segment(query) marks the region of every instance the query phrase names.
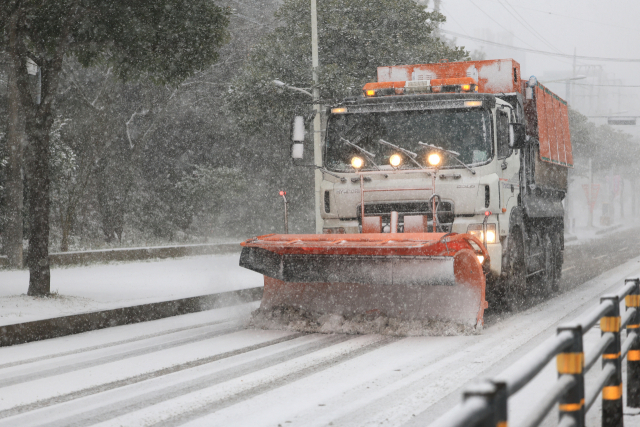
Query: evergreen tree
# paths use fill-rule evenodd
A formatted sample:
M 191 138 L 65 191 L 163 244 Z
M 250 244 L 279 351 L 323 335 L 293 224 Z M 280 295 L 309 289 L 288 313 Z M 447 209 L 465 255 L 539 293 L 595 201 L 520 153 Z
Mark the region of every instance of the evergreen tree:
M 326 105 L 348 96 L 360 95 L 363 84 L 375 80 L 377 66 L 436 62 L 442 60 L 456 61 L 468 59 L 468 53 L 461 47 L 451 47 L 433 34 L 437 25 L 445 21 L 445 17 L 437 12 L 429 12 L 412 0 L 325 0 L 318 2 L 319 78 L 321 98 Z M 306 0 L 286 0 L 276 14 L 281 24 L 253 48 L 240 75 L 235 79 L 231 101 L 232 109 L 240 119 L 238 123 L 250 134 L 268 135 L 275 131 L 281 135 L 283 127 L 287 128 L 294 113 L 310 112 L 311 104 L 308 95 L 274 86 L 273 80 L 278 79 L 290 85 L 302 88 L 312 86 L 310 2 Z
M 210 0 L 138 0 L 134 1 L 120 0 L 7 0 L 0 5 L 0 23 L 3 29 L 0 47 L 7 51 L 16 76 L 25 122 L 25 132 L 27 143 L 25 167 L 28 191 L 29 247 L 27 261 L 30 270 L 29 295 L 44 295 L 50 292 L 50 274 L 48 257 L 50 192 L 50 134 L 55 119 L 54 102 L 65 56 L 74 56 L 85 67 L 101 62 L 110 64 L 117 76 L 123 80 L 144 79 L 160 84 L 175 84 L 217 60 L 220 47 L 228 38 L 227 28 L 230 10 L 219 8 Z M 35 96 L 27 71 L 29 62 L 35 63 L 40 69 L 39 95 Z

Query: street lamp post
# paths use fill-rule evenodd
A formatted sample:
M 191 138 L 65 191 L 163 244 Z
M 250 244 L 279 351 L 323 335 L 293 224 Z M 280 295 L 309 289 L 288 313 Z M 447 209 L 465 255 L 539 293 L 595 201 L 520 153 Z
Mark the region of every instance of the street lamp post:
M 313 85 L 312 94 L 315 113 L 313 125 L 314 161 L 315 168 L 314 177 L 315 211 L 315 223 L 316 233 L 322 233 L 323 223 L 320 211 L 320 207 L 321 197 L 320 197 L 322 174 L 319 169 L 322 165 L 321 122 L 321 107 L 319 103 L 319 86 L 318 69 L 319 65 L 318 48 L 317 15 L 316 0 L 311 0 L 311 18 L 312 52 L 312 63 Z

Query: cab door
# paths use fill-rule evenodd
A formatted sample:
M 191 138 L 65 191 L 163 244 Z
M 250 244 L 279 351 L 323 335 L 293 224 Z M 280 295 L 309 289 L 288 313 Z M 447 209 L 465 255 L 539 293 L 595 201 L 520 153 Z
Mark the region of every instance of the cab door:
M 504 236 L 508 234 L 508 219 L 511 211 L 517 204 L 517 199 L 519 191 L 519 174 L 520 164 L 517 152 L 509 147 L 509 122 L 516 122 L 512 109 L 508 107 L 499 107 L 497 110 L 496 125 L 497 141 L 497 154 L 499 169 L 500 191 L 500 235 Z

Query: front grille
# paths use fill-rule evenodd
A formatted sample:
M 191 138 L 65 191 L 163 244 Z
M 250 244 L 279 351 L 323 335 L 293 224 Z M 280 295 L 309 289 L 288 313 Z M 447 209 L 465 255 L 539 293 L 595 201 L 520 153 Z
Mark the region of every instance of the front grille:
M 431 205 L 429 202 L 399 202 L 377 203 L 365 203 L 365 216 L 381 216 L 383 225 L 383 228 L 390 224 L 390 213 L 394 211 L 398 212 L 399 220 L 399 232 L 403 231 L 404 215 L 426 215 L 431 225 L 433 219 Z M 437 215 L 438 223 L 444 232 L 449 232 L 454 219 L 454 211 L 452 202 L 448 201 L 441 201 L 437 208 Z M 357 218 L 360 224 L 362 223 L 361 218 L 361 206 L 357 205 Z

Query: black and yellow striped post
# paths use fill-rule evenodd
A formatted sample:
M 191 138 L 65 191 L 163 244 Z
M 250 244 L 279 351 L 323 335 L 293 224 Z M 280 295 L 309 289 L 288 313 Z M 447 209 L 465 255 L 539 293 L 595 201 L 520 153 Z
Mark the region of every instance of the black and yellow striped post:
M 508 398 L 507 389 L 507 384 L 503 382 L 497 382 L 486 380 L 467 387 L 463 394 L 464 400 L 474 397 L 480 397 L 486 401 L 490 409 L 490 414 L 472 425 L 475 427 L 507 427 L 507 402 Z
M 583 427 L 585 424 L 585 413 L 584 408 L 585 400 L 584 377 L 584 357 L 582 335 L 582 329 L 580 325 L 568 325 L 557 328 L 558 334 L 565 331 L 571 332 L 573 336 L 573 342 L 564 352 L 557 355 L 557 363 L 558 377 L 565 375 L 570 375 L 574 376 L 576 381 L 574 386 L 569 389 L 560 399 L 559 404 L 559 420 L 566 416 L 571 416 L 575 421 L 576 427 Z
M 622 379 L 621 366 L 621 346 L 620 333 L 621 319 L 620 314 L 619 297 L 615 295 L 608 295 L 601 298 L 601 302 L 610 301 L 613 303 L 613 309 L 609 312 L 607 316 L 602 317 L 600 323 L 601 334 L 610 333 L 614 334 L 614 340 L 604 349 L 602 364 L 603 368 L 609 364 L 613 364 L 615 368 L 615 373 L 607 380 L 602 391 L 602 427 L 623 427 Z
M 630 348 L 627 354 L 627 406 L 635 408 L 640 408 L 640 339 L 636 339 Z M 631 294 L 625 297 L 625 304 L 627 310 L 635 308 L 637 313 L 631 317 L 626 327 L 627 331 L 627 337 L 632 332 L 640 334 L 640 306 L 640 278 L 628 279 L 624 283 L 634 282 L 635 288 Z

